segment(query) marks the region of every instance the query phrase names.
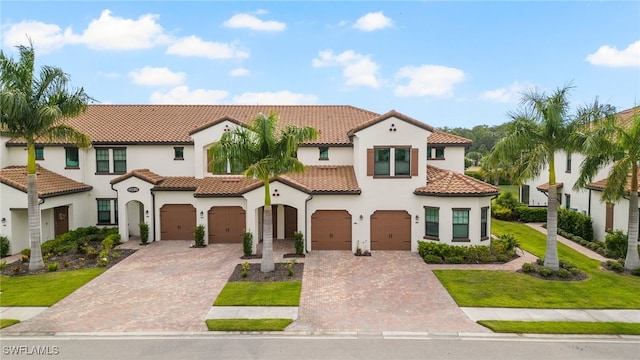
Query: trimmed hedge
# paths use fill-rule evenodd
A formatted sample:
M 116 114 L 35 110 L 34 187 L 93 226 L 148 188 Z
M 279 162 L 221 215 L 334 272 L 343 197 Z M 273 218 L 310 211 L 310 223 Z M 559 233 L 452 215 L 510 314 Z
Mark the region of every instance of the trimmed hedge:
M 520 221 L 525 222 L 546 222 L 547 218 L 547 207 L 531 207 L 522 205 L 524 206 L 516 206 L 515 211 L 516 216 Z
M 70 252 L 77 252 L 81 251 L 85 243 L 94 242 L 101 242 L 107 237 L 111 235 L 119 235 L 117 236 L 111 236 L 111 241 L 113 242 L 114 246 L 120 244 L 121 240 L 117 228 L 98 228 L 94 226 L 79 228 L 57 236 L 54 239 L 47 241 L 41 245 L 42 255 L 53 254 L 62 254 Z
M 579 236 L 587 241 L 593 241 L 593 225 L 591 217 L 587 216 L 575 211 L 569 210 L 561 207 L 558 211 L 558 228 L 562 229 L 572 234 Z
M 497 238 L 492 240 L 490 245 L 457 246 L 434 242 L 418 241 L 418 251 L 420 255 L 426 263 L 449 263 L 453 264 L 468 263 L 483 263 L 504 262 L 516 256 L 515 249 L 518 245 L 517 239 L 510 234 L 505 235 L 501 235 Z

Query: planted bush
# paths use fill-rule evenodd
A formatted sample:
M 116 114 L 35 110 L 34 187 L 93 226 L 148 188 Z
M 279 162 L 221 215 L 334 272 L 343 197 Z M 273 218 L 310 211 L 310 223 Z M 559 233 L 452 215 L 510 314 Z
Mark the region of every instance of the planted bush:
M 140 234 L 141 242 L 142 244 L 146 244 L 148 243 L 149 233 L 149 225 L 146 223 L 143 222 L 139 223 Z
M 565 208 L 558 209 L 558 228 L 563 230 L 571 234 L 579 236 L 588 241 L 593 241 L 593 225 L 591 217 Z
M 626 257 L 627 248 L 628 236 L 620 230 L 615 230 L 605 235 L 605 256 L 613 259 L 622 258 Z
M 200 225 L 195 226 L 194 231 L 195 246 L 198 247 L 204 247 L 205 245 L 204 236 L 205 238 L 205 226 L 202 224 L 198 224 Z
M 498 261 L 504 262 L 515 256 L 515 249 L 517 242 L 514 237 L 509 235 L 499 239 L 494 239 L 491 245 L 458 246 L 432 242 L 418 241 L 418 252 L 425 262 L 430 263 L 442 263 L 444 258 L 444 263 L 488 263 Z
M 59 264 L 56 262 L 51 263 L 47 264 L 47 267 L 48 271 L 53 272 L 58 270 Z
M 304 236 L 302 232 L 298 231 L 297 230 L 294 234 L 294 240 L 295 250 L 297 255 L 302 255 L 304 252 Z
M 443 261 L 441 257 L 434 255 L 428 254 L 424 256 L 424 261 L 429 264 L 441 264 Z
M 253 249 L 253 236 L 251 232 L 244 231 L 243 236 L 243 252 L 244 256 L 248 256 L 252 255 Z
M 516 216 L 520 221 L 525 222 L 546 222 L 547 216 L 547 207 L 531 207 L 522 205 L 524 206 L 517 206 L 515 209 Z
M 0 235 L 0 258 L 8 256 L 10 252 L 10 244 L 9 239 L 5 236 L 4 235 Z

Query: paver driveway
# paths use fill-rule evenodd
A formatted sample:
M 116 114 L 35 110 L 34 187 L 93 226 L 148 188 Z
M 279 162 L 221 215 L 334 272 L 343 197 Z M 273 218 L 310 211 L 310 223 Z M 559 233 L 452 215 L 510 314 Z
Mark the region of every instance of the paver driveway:
M 204 319 L 215 299 L 235 267 L 240 262 L 241 248 L 238 244 L 218 244 L 196 249 L 189 248 L 189 241 L 162 241 L 142 248 L 137 252 L 36 317 L 2 330 L 7 333 L 120 332 L 206 331 Z M 377 251 L 370 257 L 356 257 L 349 251 L 316 251 L 299 261 L 305 263 L 299 318 L 286 330 L 291 331 L 352 331 L 489 332 L 485 328 L 472 322 L 458 307 L 419 256 L 409 252 Z M 282 261 L 283 250 L 277 248 L 274 252 L 276 262 Z

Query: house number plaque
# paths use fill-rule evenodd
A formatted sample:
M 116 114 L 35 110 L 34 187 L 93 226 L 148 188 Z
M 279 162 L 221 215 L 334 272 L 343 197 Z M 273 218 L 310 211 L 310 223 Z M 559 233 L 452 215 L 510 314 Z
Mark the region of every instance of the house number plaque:
M 137 187 L 130 187 L 126 189 L 128 190 L 127 191 L 131 193 L 135 193 L 139 191 L 139 188 Z

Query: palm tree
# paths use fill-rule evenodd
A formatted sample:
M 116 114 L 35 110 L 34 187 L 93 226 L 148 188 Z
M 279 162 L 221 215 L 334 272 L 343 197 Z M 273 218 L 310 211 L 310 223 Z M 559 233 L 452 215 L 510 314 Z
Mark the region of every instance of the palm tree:
M 640 168 L 640 107 L 635 107 L 629 126 L 625 126 L 612 111 L 607 114 L 599 121 L 595 121 L 588 131 L 582 134 L 583 151 L 585 158 L 582 163 L 580 176 L 574 187 L 575 189 L 584 188 L 602 168 L 612 164 L 602 196 L 600 200 L 614 203 L 627 196 L 629 200 L 628 229 L 628 245 L 625 263 L 625 269 L 632 270 L 640 267 L 640 260 L 638 249 L 639 210 L 638 205 L 638 172 Z
M 271 112 L 269 116 L 261 114 L 247 127 L 237 127 L 233 130 L 224 133 L 219 141 L 212 148 L 213 161 L 211 165 L 216 169 L 241 166 L 244 170 L 244 177 L 259 179 L 263 182 L 265 194 L 263 220 L 263 251 L 261 263 L 261 272 L 267 272 L 273 271 L 275 267 L 273 259 L 273 236 L 271 199 L 269 183 L 270 179 L 281 174 L 304 171 L 304 166 L 296 157 L 297 150 L 300 144 L 306 141 L 315 140 L 319 134 L 316 128 L 288 126 L 279 132 L 277 127 L 278 119 L 275 112 Z
M 41 139 L 51 141 L 69 141 L 80 147 L 88 147 L 91 139 L 63 122 L 65 118 L 77 116 L 86 110 L 88 101 L 92 100 L 82 88 L 72 91 L 66 89 L 70 77 L 59 68 L 48 66 L 43 66 L 38 77 L 34 77 L 35 53 L 31 41 L 29 46 L 18 46 L 20 58 L 17 62 L 0 51 L 0 128 L 12 137 L 23 139 L 27 145 L 27 189 L 29 234 L 31 253 L 29 267 L 31 271 L 42 269 L 44 265 L 41 252 L 40 221 L 35 154 L 35 142 Z
M 572 85 L 566 85 L 550 95 L 534 91 L 524 94 L 521 103 L 523 109 L 508 114 L 512 119 L 506 136 L 497 142 L 489 158 L 490 163 L 511 163 L 515 182 L 521 183 L 527 180 L 536 178 L 542 171 L 544 167 L 548 167 L 548 185 L 547 238 L 544 265 L 554 270 L 559 270 L 559 262 L 557 248 L 557 225 L 558 205 L 557 188 L 555 170 L 555 153 L 559 151 L 574 152 L 576 143 L 568 141 L 575 132 L 589 120 L 592 113 L 591 109 L 600 106 L 596 103 L 587 107 L 578 109 L 576 115 L 570 115 L 567 97 Z

